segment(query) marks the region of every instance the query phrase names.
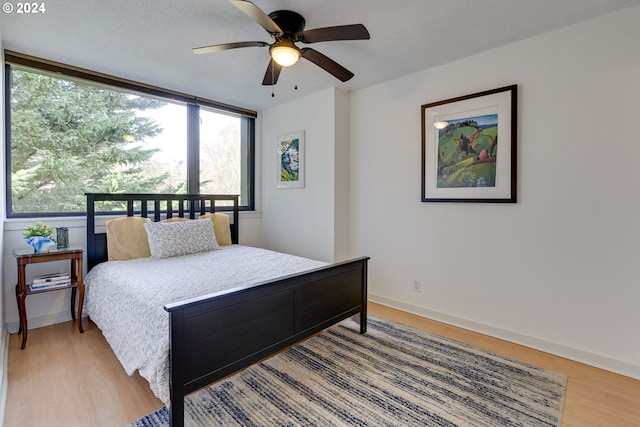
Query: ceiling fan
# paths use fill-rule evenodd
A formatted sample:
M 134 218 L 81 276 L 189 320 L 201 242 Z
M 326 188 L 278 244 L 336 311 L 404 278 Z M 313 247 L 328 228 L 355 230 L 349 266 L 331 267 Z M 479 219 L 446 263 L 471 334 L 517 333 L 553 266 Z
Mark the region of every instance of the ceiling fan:
M 228 0 L 234 5 L 264 28 L 273 38 L 274 42 L 270 44 L 262 41 L 252 41 L 229 43 L 194 48 L 193 52 L 197 54 L 211 53 L 236 48 L 268 46 L 271 58 L 261 85 L 275 85 L 283 67 L 295 64 L 301 57 L 313 63 L 331 74 L 344 83 L 353 77 L 353 73 L 318 51 L 308 47 L 298 48 L 295 43 L 300 42 L 306 44 L 328 41 L 349 40 L 365 40 L 370 39 L 369 32 L 363 24 L 356 24 L 318 28 L 304 31 L 305 19 L 298 13 L 287 10 L 277 10 L 268 15 L 250 1 L 244 0 Z

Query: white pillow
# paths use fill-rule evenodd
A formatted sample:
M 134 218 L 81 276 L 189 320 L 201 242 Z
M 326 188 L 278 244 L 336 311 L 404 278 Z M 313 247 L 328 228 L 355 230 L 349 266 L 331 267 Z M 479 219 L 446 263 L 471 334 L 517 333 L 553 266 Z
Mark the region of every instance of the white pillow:
M 152 258 L 161 258 L 179 256 L 214 250 L 220 248 L 216 240 L 213 228 L 212 222 L 206 218 L 202 220 L 196 220 L 180 222 L 149 222 L 144 224 L 148 239 L 149 246 Z

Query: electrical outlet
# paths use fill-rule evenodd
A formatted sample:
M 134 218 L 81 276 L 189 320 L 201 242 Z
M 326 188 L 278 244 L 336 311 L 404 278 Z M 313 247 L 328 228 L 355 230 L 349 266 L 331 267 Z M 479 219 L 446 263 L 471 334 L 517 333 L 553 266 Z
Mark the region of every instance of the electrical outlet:
M 416 292 L 421 292 L 421 284 L 419 280 L 413 279 L 415 280 L 412 280 L 413 287 L 413 291 Z

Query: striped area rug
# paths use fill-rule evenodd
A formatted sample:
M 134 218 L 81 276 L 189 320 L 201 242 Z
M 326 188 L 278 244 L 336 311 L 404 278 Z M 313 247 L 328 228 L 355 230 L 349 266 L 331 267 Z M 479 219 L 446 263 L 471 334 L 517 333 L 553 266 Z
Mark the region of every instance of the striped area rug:
M 394 426 L 560 426 L 566 377 L 543 369 L 397 323 L 370 316 L 367 335 L 359 335 L 355 323 L 346 321 L 286 351 L 214 385 L 188 396 L 185 403 L 185 424 L 190 427 L 231 426 Z M 127 427 L 168 426 L 168 411 L 164 408 L 133 423 Z

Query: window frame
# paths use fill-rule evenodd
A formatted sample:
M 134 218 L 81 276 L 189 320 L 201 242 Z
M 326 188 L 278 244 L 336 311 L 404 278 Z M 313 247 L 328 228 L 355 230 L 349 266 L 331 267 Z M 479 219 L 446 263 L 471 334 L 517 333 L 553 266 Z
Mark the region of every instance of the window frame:
M 255 210 L 255 121 L 258 115 L 255 111 L 146 84 L 109 75 L 16 52 L 4 50 L 5 60 L 5 164 L 6 218 L 62 217 L 85 216 L 87 210 L 72 212 L 48 212 L 14 213 L 12 207 L 11 156 L 11 105 L 12 83 L 12 65 L 34 70 L 55 73 L 65 77 L 77 79 L 137 94 L 159 98 L 168 101 L 177 101 L 186 105 L 187 115 L 187 193 L 199 195 L 199 114 L 201 106 L 220 113 L 241 117 L 242 175 L 247 180 L 242 182 L 240 211 L 251 211 Z

